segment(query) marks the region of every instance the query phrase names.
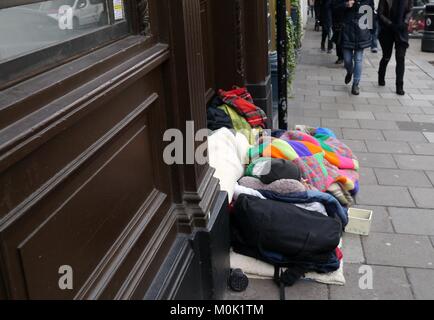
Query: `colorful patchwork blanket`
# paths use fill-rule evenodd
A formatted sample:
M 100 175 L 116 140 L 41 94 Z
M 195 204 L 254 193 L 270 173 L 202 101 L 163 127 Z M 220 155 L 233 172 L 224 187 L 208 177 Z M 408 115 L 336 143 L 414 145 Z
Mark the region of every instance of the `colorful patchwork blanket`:
M 262 141 L 259 145 L 252 147 L 249 151 L 249 156 L 254 164 L 256 159 L 263 157 L 270 158 L 278 158 L 291 161 L 299 167 L 302 172 L 304 178 L 314 187 L 323 192 L 327 191 L 332 184 L 339 183 L 343 190 L 351 192 L 353 195 L 359 191 L 359 163 L 350 148 L 336 138 L 331 130 L 320 128 L 312 130 L 311 134 L 299 131 L 279 131 L 273 132 L 272 137 Z

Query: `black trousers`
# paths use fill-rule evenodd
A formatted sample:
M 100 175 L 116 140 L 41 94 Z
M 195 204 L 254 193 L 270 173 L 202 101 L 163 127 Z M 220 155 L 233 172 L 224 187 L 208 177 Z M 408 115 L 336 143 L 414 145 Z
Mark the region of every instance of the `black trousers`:
M 382 60 L 380 61 L 379 74 L 380 77 L 384 78 L 386 74 L 387 66 L 391 58 L 393 52 L 393 48 L 395 45 L 396 70 L 396 85 L 403 85 L 404 81 L 405 65 L 405 58 L 408 44 L 400 41 L 396 41 L 395 35 L 391 32 L 384 32 L 383 30 L 383 34 L 379 38 L 380 44 L 382 48 L 383 54 Z
M 336 46 L 336 52 L 338 59 L 343 60 L 343 56 L 342 39 L 342 35 L 343 31 L 342 28 L 340 28 L 336 27 L 338 28 L 333 28 L 333 37 L 332 39 Z
M 323 26 L 322 29 L 322 33 L 321 48 L 324 49 L 325 49 L 325 43 L 328 38 L 328 45 L 327 49 L 330 50 L 334 49 L 333 48 L 332 35 L 331 27 L 327 27 Z

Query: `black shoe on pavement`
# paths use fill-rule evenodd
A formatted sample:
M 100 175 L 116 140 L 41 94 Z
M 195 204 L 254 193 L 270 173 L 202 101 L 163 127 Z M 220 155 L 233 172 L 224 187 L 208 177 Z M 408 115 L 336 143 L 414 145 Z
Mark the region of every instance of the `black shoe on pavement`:
M 349 84 L 351 82 L 352 78 L 352 73 L 347 73 L 346 77 L 345 78 L 345 84 Z
M 386 75 L 382 74 L 381 69 L 378 75 L 378 82 L 379 86 L 385 86 L 386 84 L 385 80 L 385 76 Z
M 338 59 L 335 63 L 335 64 L 339 65 L 337 64 L 342 64 L 344 62 L 343 59 Z
M 351 93 L 354 95 L 358 95 L 360 94 L 360 90 L 358 85 L 354 85 L 353 84 Z
M 401 84 L 397 84 L 396 87 L 396 92 L 397 94 L 402 96 L 405 95 L 405 90 L 404 92 L 403 85 Z

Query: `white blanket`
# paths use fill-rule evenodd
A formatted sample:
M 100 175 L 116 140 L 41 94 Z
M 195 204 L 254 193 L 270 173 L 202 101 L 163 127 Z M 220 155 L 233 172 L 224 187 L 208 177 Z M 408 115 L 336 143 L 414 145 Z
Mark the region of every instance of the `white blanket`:
M 209 164 L 216 170 L 214 176 L 220 180 L 220 184 L 221 190 L 226 191 L 229 197 L 229 202 L 232 201 L 235 186 L 237 182 L 243 175 L 245 170 L 244 166 L 247 162 L 248 150 L 250 146 L 245 136 L 239 133 L 234 134 L 228 128 L 223 128 L 216 131 L 208 137 L 208 146 Z

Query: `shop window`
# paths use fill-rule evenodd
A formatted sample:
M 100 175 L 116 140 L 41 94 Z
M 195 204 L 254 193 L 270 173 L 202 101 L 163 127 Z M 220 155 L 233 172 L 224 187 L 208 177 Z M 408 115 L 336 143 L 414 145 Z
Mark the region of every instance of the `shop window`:
M 131 3 L 127 0 L 58 0 L 44 1 L 22 0 L 1 0 L 0 8 L 0 89 L 13 81 L 40 72 L 109 43 L 126 35 L 131 32 L 131 28 L 129 16 Z M 147 1 L 139 1 L 143 4 L 147 5 Z

